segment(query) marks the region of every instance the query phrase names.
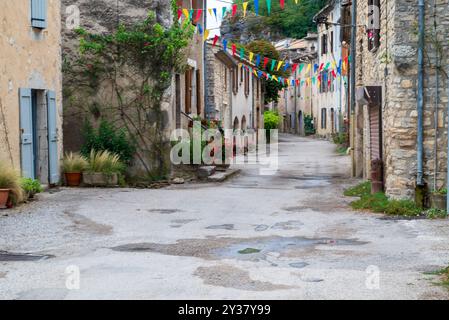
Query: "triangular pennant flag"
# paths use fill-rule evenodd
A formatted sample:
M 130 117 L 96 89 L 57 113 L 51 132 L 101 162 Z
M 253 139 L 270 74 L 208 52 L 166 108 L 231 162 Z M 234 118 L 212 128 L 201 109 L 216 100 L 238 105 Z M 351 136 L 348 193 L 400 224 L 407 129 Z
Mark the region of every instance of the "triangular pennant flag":
M 258 16 L 259 12 L 259 0 L 254 0 L 254 7 L 256 16 Z
M 256 72 L 258 73 L 258 77 L 261 78 L 263 74 L 263 72 L 261 71 Z
M 269 61 L 269 59 L 265 57 L 264 60 L 263 68 L 265 69 Z
M 178 21 L 181 17 L 182 15 L 182 9 L 178 9 Z
M 293 63 L 292 69 L 292 73 L 295 73 L 296 69 L 297 71 L 298 65 L 296 62 L 294 65 Z
M 296 83 L 294 79 L 291 80 L 291 85 L 294 86 L 295 86 Z
M 283 61 L 280 61 L 278 62 L 277 71 L 279 71 L 284 62 Z
M 216 20 L 217 22 L 217 8 L 214 8 L 212 9 Z
M 272 62 L 271 67 L 271 71 L 274 71 L 276 64 L 277 61 L 273 59 Z
M 189 12 L 189 21 L 192 21 L 193 17 L 194 10 L 192 8 Z
M 201 18 L 203 10 L 202 9 L 198 9 L 197 13 L 196 14 L 195 20 L 194 21 L 195 23 L 199 21 Z
M 337 74 L 336 74 L 335 70 L 332 70 L 332 76 L 333 74 L 334 78 L 337 78 Z
M 280 0 L 280 5 L 281 9 L 284 9 L 285 5 L 285 0 Z
M 227 7 L 223 7 L 222 10 L 222 18 L 226 18 L 225 17 L 227 11 Z
M 205 41 L 209 38 L 210 30 L 206 29 L 204 33 L 204 41 Z
M 304 67 L 304 64 L 302 64 L 300 65 L 299 74 L 303 73 L 302 72 Z
M 261 62 L 261 58 L 259 54 L 257 54 L 256 59 L 256 65 L 258 68 Z
M 190 14 L 188 9 L 185 8 L 181 10 L 183 11 L 183 12 L 186 18 L 186 19 L 190 19 Z
M 213 16 L 212 8 L 208 8 L 209 15 L 212 16 Z
M 225 38 L 223 41 L 223 49 L 226 53 L 227 50 L 227 46 L 228 42 Z
M 232 53 L 234 57 L 236 54 L 236 49 L 237 49 L 235 44 L 232 44 Z
M 249 56 L 249 60 L 251 64 L 254 56 L 254 53 L 252 52 L 250 52 Z
M 246 15 L 248 4 L 250 2 L 245 2 L 244 1 L 243 6 L 244 17 L 246 17 Z
M 244 48 L 241 48 L 240 51 L 240 57 L 243 61 L 244 57 Z
M 306 72 L 307 73 L 309 73 L 311 69 L 311 64 L 308 64 L 308 66 Z
M 285 71 L 289 68 L 290 64 L 291 63 L 287 62 L 286 63 L 283 70 Z
M 236 15 L 237 11 L 237 4 L 233 4 L 232 7 L 232 17 L 234 17 Z
M 216 34 L 214 37 L 213 44 L 213 46 L 214 48 L 219 38 L 218 34 L 217 36 Z
M 266 0 L 267 7 L 268 13 L 269 16 L 271 13 L 271 0 Z
M 319 68 L 319 71 L 322 71 L 324 66 L 324 63 L 322 63 Z
M 319 65 L 318 64 L 314 64 L 314 73 L 316 73 L 319 67 Z

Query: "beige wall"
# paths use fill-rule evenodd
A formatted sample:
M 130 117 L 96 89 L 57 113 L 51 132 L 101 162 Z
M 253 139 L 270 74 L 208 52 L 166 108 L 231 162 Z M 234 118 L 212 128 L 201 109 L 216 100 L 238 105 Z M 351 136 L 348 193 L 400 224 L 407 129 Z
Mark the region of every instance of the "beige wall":
M 56 92 L 58 111 L 58 121 L 60 148 L 60 156 L 62 152 L 62 107 L 61 96 L 62 92 L 61 83 L 61 56 L 60 47 L 61 41 L 60 0 L 48 0 L 48 28 L 40 31 L 31 27 L 30 0 L 15 0 L 13 1 L 2 1 L 0 13 L 0 101 L 4 116 L 4 123 L 0 112 L 0 161 L 12 161 L 15 168 L 20 169 L 20 138 L 19 115 L 19 88 L 25 88 L 45 90 L 52 90 Z

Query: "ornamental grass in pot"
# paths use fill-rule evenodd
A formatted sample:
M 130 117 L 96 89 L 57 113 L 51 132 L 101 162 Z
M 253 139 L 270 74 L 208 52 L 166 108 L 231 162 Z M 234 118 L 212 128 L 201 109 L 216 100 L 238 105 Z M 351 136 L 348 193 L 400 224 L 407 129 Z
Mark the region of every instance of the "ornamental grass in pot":
M 21 185 L 21 181 L 20 174 L 10 166 L 4 163 L 0 162 L 0 209 L 3 209 L 7 207 L 11 207 L 23 201 L 24 194 Z
M 89 157 L 88 161 L 88 165 L 87 169 L 83 173 L 83 181 L 86 185 L 100 187 L 115 186 L 119 184 L 119 177 L 121 173 L 125 170 L 125 166 L 120 159 L 119 155 L 112 153 L 108 151 L 98 151 L 92 150 Z
M 70 152 L 65 155 L 63 162 L 63 168 L 65 176 L 66 184 L 70 187 L 76 187 L 80 186 L 82 177 L 82 173 L 88 166 L 88 162 L 86 158 L 77 153 Z

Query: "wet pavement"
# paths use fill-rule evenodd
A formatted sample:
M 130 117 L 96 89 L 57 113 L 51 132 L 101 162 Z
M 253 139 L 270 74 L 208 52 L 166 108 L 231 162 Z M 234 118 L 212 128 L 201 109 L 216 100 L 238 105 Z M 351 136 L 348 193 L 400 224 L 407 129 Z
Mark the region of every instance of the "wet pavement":
M 158 190 L 107 189 L 63 189 L 59 192 L 41 195 L 40 200 L 10 211 L 0 211 L 0 299 L 448 299 L 448 290 L 434 284 L 436 278 L 427 273 L 449 265 L 449 227 L 447 221 L 386 219 L 381 215 L 351 211 L 347 204 L 352 200 L 341 196 L 345 188 L 359 181 L 349 178 L 350 158 L 336 154 L 335 146 L 328 142 L 286 135 L 281 137 L 279 153 L 280 168 L 275 175 L 264 176 L 254 167 L 243 168 L 241 174 L 222 184 L 185 184 Z

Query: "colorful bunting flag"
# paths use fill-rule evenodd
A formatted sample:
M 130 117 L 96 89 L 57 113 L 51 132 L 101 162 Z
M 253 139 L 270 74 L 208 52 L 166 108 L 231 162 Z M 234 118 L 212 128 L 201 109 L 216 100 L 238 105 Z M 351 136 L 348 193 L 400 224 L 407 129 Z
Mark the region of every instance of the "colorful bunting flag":
M 244 17 L 246 17 L 247 10 L 248 4 L 250 2 L 245 2 L 244 1 L 243 6 Z
M 213 47 L 215 47 L 217 42 L 219 38 L 218 34 L 217 36 L 216 34 L 213 41 Z

